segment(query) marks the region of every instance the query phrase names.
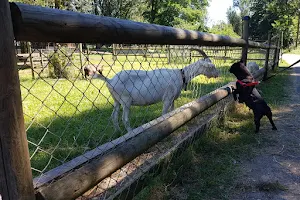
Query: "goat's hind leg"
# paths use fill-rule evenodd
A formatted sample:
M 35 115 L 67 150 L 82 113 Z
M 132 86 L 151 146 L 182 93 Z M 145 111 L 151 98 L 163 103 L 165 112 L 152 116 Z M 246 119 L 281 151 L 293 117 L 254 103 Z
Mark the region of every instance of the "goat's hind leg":
M 125 127 L 128 132 L 132 130 L 131 126 L 130 125 L 129 115 L 130 113 L 131 99 L 129 98 L 127 99 L 123 99 L 122 104 L 123 111 L 122 118 L 123 122 Z
M 112 119 L 114 126 L 115 131 L 121 131 L 118 121 L 118 117 L 120 108 L 120 103 L 117 101 L 115 101 L 114 104 L 114 108 L 111 116 L 112 118 Z

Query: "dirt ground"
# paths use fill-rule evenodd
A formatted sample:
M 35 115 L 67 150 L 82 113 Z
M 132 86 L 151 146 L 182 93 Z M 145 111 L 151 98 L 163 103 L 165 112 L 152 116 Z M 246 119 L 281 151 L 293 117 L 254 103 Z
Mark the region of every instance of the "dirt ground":
M 253 159 L 240 162 L 242 174 L 237 177 L 235 192 L 230 199 L 237 200 L 300 200 L 300 97 L 300 63 L 297 66 L 290 70 L 290 77 L 293 83 L 286 89 L 290 91 L 285 104 L 276 110 L 273 110 L 274 119 L 278 129 L 278 131 L 273 132 L 269 130 L 268 124 L 264 123 L 261 129 L 261 134 L 269 134 L 267 144 L 263 146 L 258 156 Z M 299 59 L 300 59 L 300 55 L 284 55 L 283 58 L 287 63 L 291 64 Z

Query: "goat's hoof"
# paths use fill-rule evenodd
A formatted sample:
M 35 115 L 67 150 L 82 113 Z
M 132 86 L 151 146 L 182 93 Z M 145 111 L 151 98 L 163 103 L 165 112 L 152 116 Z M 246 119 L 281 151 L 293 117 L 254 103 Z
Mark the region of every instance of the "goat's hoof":
M 259 133 L 259 130 L 255 130 L 255 134 Z
M 273 127 L 272 130 L 279 130 L 275 127 Z

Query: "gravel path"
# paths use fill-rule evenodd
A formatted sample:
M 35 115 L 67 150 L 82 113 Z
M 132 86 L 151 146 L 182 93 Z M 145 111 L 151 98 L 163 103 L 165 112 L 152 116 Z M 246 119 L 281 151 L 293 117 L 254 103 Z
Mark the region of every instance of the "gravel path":
M 276 126 L 277 125 L 278 131 L 270 133 L 268 124 L 264 123 L 261 129 L 263 135 L 267 135 L 268 141 L 266 145 L 262 145 L 261 153 L 253 159 L 244 161 L 241 163 L 242 173 L 237 180 L 237 186 L 235 192 L 230 199 L 239 200 L 300 200 L 300 63 L 291 70 L 290 77 L 294 83 L 287 88 L 290 92 L 288 99 L 282 107 L 273 111 Z M 284 54 L 283 58 L 287 63 L 291 64 L 300 59 L 300 55 Z

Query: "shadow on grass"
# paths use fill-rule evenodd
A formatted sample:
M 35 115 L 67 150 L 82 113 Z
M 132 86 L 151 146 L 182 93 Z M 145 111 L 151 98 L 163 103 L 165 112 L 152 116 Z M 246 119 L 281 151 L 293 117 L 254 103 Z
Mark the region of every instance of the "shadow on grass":
M 240 168 L 238 167 L 241 160 L 249 160 L 259 153 L 261 147 L 272 144 L 274 146 L 274 141 L 270 138 L 268 133 L 264 134 L 254 134 L 254 130 L 253 113 L 244 105 L 239 104 L 235 109 L 230 109 L 230 114 L 226 116 L 224 124 L 215 124 L 207 133 L 179 155 L 173 156 L 173 159 L 162 168 L 169 169 L 162 171 L 160 175 L 153 178 L 150 174 L 148 177 L 150 184 L 135 197 L 136 200 L 165 199 L 229 199 L 232 194 L 235 187 L 239 187 L 235 184 L 235 179 L 239 173 Z M 263 96 L 272 108 L 276 108 L 284 105 L 289 97 L 289 92 L 288 85 L 292 83 L 290 82 L 288 71 L 278 75 L 266 83 L 262 83 L 259 87 L 263 92 Z M 270 134 L 275 133 L 271 128 L 267 119 L 263 119 L 263 123 L 267 124 Z
M 54 118 L 48 117 L 38 121 L 33 120 L 33 123 L 27 131 L 27 137 L 29 141 L 29 149 L 31 157 L 31 166 L 34 168 L 33 173 L 34 176 L 40 175 L 40 171 L 45 172 L 68 161 L 77 156 L 102 144 L 110 141 L 125 134 L 126 132 L 121 119 L 122 109 L 120 110 L 119 123 L 122 131 L 115 131 L 111 120 L 111 114 L 113 107 L 110 103 L 103 107 L 97 107 L 95 104 L 92 109 L 81 112 L 77 112 L 71 116 L 60 116 L 56 115 Z M 162 111 L 162 102 L 148 106 L 142 106 L 144 107 L 134 106 L 131 107 L 130 121 L 132 127 L 137 127 L 150 121 L 160 116 Z M 197 95 L 191 92 L 191 90 L 183 91 L 181 97 L 175 101 L 176 108 L 212 91 L 221 85 L 225 85 L 227 83 L 227 79 L 223 79 L 223 82 L 211 83 L 206 83 L 206 84 L 194 82 L 189 88 L 190 89 L 196 90 Z M 199 88 L 198 91 L 194 88 Z

